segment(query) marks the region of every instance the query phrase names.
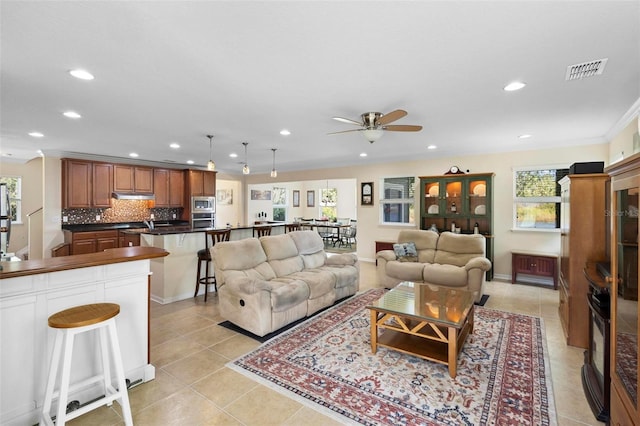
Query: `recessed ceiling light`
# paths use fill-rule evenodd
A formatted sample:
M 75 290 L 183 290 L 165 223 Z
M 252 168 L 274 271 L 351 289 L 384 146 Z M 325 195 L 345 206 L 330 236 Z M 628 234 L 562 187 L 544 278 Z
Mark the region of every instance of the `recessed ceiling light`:
M 427 148 L 428 150 L 432 150 L 437 149 L 437 146 L 435 145 L 428 145 Z
M 174 142 L 169 145 L 169 146 L 174 149 L 176 149 L 180 148 L 180 145 L 178 143 Z
M 85 70 L 79 69 L 76 69 L 69 71 L 69 74 L 76 78 L 84 80 L 92 80 L 95 78 L 92 74 Z
M 195 163 L 193 160 L 187 160 L 186 163 L 191 165 Z
M 521 139 L 525 139 L 530 138 L 533 136 L 529 134 L 523 134 L 518 136 L 520 140 Z
M 44 134 L 40 133 L 41 132 L 37 132 L 33 131 L 35 132 L 31 132 L 27 134 L 33 137 L 39 138 L 44 137 Z
M 367 157 L 367 153 L 363 152 L 364 153 L 360 153 L 359 156 L 362 157 Z
M 525 87 L 527 83 L 516 81 L 510 83 L 503 88 L 506 91 L 516 91 L 521 89 Z
M 63 115 L 69 118 L 76 119 L 81 118 L 81 115 L 74 111 L 67 111 L 63 113 Z
M 289 130 L 285 129 L 284 129 L 280 131 L 280 134 L 286 136 L 290 135 L 292 133 Z
M 139 154 L 135 153 L 136 152 L 132 152 L 128 155 L 131 157 L 135 158 L 139 157 Z
M 237 158 L 238 156 L 238 154 L 236 153 L 230 153 L 229 156 L 231 158 Z

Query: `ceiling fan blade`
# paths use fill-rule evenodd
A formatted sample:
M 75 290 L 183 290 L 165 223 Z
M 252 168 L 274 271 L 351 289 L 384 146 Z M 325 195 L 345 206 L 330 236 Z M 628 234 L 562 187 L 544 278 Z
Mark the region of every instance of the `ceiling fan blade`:
M 407 112 L 399 109 L 383 115 L 378 119 L 377 124 L 380 125 L 384 125 L 390 123 L 399 119 L 407 115 Z
M 361 126 L 362 124 L 362 123 L 351 119 L 339 117 L 331 117 L 335 120 L 346 123 L 351 124 L 353 124 Z
M 335 132 L 327 133 L 329 135 L 339 134 L 343 133 L 354 132 L 362 131 L 364 129 L 354 129 L 352 130 L 348 130 Z
M 422 130 L 422 126 L 416 125 L 390 125 L 388 126 L 383 126 L 383 129 L 389 131 L 402 131 L 413 132 Z

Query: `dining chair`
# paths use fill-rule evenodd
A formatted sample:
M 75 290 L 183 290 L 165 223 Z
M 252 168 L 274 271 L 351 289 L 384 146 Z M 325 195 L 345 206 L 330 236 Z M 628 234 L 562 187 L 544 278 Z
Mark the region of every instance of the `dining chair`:
M 254 236 L 259 237 L 267 236 L 271 235 L 271 226 L 257 226 L 259 227 L 254 227 Z

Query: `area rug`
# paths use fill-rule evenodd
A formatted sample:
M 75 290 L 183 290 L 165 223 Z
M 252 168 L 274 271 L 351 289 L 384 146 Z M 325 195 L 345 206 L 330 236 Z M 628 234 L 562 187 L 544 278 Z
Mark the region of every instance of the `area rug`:
M 375 289 L 355 296 L 267 342 L 255 350 L 227 364 L 228 367 L 332 417 L 344 424 L 385 425 L 557 425 L 543 322 L 540 318 L 514 314 L 476 307 L 474 333 L 469 336 L 458 359 L 458 372 L 455 379 L 450 378 L 447 366 L 383 348 L 373 355 L 370 346 L 369 310 L 365 309 L 366 305 L 382 296 L 384 289 Z

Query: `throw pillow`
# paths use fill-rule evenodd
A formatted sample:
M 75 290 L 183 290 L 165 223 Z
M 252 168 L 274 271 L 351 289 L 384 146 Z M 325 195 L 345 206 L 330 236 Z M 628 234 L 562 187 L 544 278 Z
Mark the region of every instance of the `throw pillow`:
M 411 242 L 406 243 L 397 243 L 393 245 L 394 252 L 398 260 L 402 262 L 417 262 L 418 258 L 415 243 Z

